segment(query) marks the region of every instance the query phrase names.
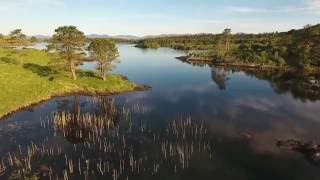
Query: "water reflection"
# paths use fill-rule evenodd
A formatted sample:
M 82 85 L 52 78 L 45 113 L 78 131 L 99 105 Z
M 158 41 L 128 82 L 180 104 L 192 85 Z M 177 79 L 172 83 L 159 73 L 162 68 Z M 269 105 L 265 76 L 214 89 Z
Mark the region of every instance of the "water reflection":
M 220 90 L 225 90 L 227 85 L 227 81 L 231 78 L 229 77 L 230 71 L 226 70 L 222 68 L 220 68 L 212 67 L 211 70 L 211 76 L 212 80 L 216 83 Z
M 276 70 L 262 71 L 252 70 L 254 69 L 240 70 L 239 69 L 236 71 L 242 71 L 249 75 L 250 75 L 262 80 L 268 80 L 273 88 L 278 94 L 282 94 L 290 92 L 293 97 L 300 100 L 305 101 L 309 100 L 312 101 L 316 101 L 320 99 L 320 88 L 318 87 L 320 80 L 320 74 L 306 74 L 301 72 L 287 71 Z
M 53 117 L 55 132 L 60 133 L 71 143 L 81 143 L 85 142 L 89 138 L 97 138 L 97 136 L 101 136 L 101 130 L 112 129 L 119 120 L 120 116 L 119 111 L 110 98 L 106 97 L 95 97 L 91 99 L 92 103 L 93 112 L 81 112 L 78 97 L 74 95 L 72 110 L 71 112 L 61 110 L 61 107 L 57 107 L 60 111 L 54 113 Z M 96 131 L 99 129 L 100 131 Z
M 79 178 L 94 179 L 108 178 L 113 179 L 148 179 L 155 176 L 157 177 L 173 176 L 181 171 L 190 167 L 191 160 L 198 159 L 208 159 L 212 158 L 212 143 L 208 138 L 206 126 L 203 122 L 199 123 L 194 121 L 189 117 L 180 116 L 168 123 L 165 131 L 159 131 L 152 129 L 148 120 L 132 117 L 141 117 L 148 112 L 146 108 L 138 104 L 128 107 L 119 108 L 112 99 L 105 97 L 94 97 L 90 103 L 89 109 L 85 107 L 80 107 L 78 98 L 76 95 L 72 101 L 72 106 L 71 110 L 57 111 L 51 116 L 40 122 L 42 128 L 47 129 L 49 133 L 53 127 L 55 135 L 51 138 L 45 137 L 39 145 L 32 142 L 24 148 L 19 147 L 17 151 L 9 152 L 0 165 L 2 176 L 8 178 L 17 177 L 22 179 L 36 175 L 42 178 L 79 179 Z M 64 100 L 62 104 L 68 104 Z
M 7 179 L 11 177 L 35 175 L 44 179 L 86 179 L 191 179 L 320 179 L 319 168 L 313 164 L 305 157 L 286 148 L 278 148 L 276 142 L 297 139 L 303 142 L 315 141 L 318 145 L 320 141 L 319 101 L 302 101 L 293 98 L 294 84 L 300 85 L 305 81 L 315 82 L 316 76 L 300 80 L 293 75 L 280 72 L 258 72 L 244 69 L 216 67 L 205 64 L 189 65 L 173 59 L 181 53 L 170 49 L 147 50 L 142 51 L 129 45 L 119 45 L 121 63 L 117 65 L 113 72 L 124 74 L 134 81 L 152 86 L 152 90 L 144 92 L 136 92 L 109 97 L 74 96 L 55 98 L 33 108 L 33 112 L 22 111 L 0 122 L 0 179 Z M 87 63 L 85 68 L 94 69 L 94 64 Z M 299 99 L 305 99 L 299 93 Z
M 276 70 L 278 69 L 268 70 L 260 70 L 248 68 L 233 67 L 219 66 L 215 66 L 211 64 L 194 62 L 189 62 L 181 61 L 196 67 L 201 67 L 210 66 L 211 70 L 211 75 L 212 79 L 217 86 L 221 90 L 226 90 L 227 86 L 227 81 L 229 81 L 231 77 L 230 76 L 231 74 L 240 73 L 244 73 L 249 76 L 254 77 L 260 80 L 265 80 L 269 82 L 276 93 L 280 94 L 284 94 L 289 92 L 294 98 L 299 99 L 303 101 L 316 101 L 320 99 L 320 74 L 316 73 L 314 74 L 292 71 Z

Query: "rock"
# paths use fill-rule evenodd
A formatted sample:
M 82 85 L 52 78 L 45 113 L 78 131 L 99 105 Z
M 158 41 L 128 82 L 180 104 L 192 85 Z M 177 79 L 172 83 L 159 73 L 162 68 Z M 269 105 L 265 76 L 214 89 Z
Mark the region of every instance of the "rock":
M 312 160 L 315 161 L 320 161 L 320 152 L 316 153 L 312 155 Z
M 320 146 L 319 144 L 309 143 L 305 143 L 301 141 L 295 140 L 288 140 L 286 141 L 279 141 L 277 142 L 277 146 L 282 149 L 286 149 L 303 154 L 305 157 L 306 158 L 314 163 L 320 164 Z
M 133 89 L 136 91 L 144 91 L 152 89 L 152 87 L 147 85 L 140 85 L 136 87 Z

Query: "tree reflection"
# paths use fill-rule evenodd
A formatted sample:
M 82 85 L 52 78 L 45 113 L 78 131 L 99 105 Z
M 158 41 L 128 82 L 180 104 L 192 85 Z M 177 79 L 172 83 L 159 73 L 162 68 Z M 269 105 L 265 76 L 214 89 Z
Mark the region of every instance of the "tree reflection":
M 212 79 L 216 84 L 220 90 L 226 90 L 227 85 L 227 81 L 230 79 L 229 76 L 230 72 L 225 70 L 226 69 L 221 68 L 217 68 L 213 66 L 212 68 L 211 66 L 211 77 Z
M 290 93 L 293 97 L 302 101 L 315 101 L 320 100 L 320 73 L 309 73 L 292 70 L 272 69 L 268 69 L 246 68 L 240 67 L 214 66 L 214 65 L 202 62 L 190 62 L 182 61 L 182 62 L 198 67 L 204 67 L 211 66 L 211 74 L 212 80 L 216 83 L 220 90 L 226 90 L 227 86 L 227 81 L 230 81 L 230 73 L 243 72 L 249 76 L 254 77 L 260 80 L 267 80 L 271 85 L 271 86 L 277 94 L 281 94 Z
M 224 70 L 223 71 L 235 73 L 233 72 L 243 72 L 247 75 L 256 78 L 260 80 L 267 80 L 271 86 L 277 94 L 281 94 L 290 93 L 293 97 L 302 101 L 306 101 L 308 100 L 312 101 L 316 101 L 320 99 L 320 74 L 314 74 L 295 71 L 292 70 L 288 71 L 278 69 L 268 70 L 262 70 L 250 68 L 225 67 L 224 67 L 220 67 Z
M 102 131 L 101 130 L 107 130 L 113 128 L 118 121 L 120 117 L 119 111 L 112 100 L 107 97 L 96 97 L 92 98 L 92 102 L 89 104 L 92 106 L 89 112 L 81 111 L 78 97 L 74 95 L 73 100 L 72 111 L 66 111 L 68 110 L 56 112 L 53 116 L 54 126 L 56 132 L 61 134 L 71 143 L 75 144 L 84 142 L 101 135 Z M 99 129 L 100 131 L 96 131 Z
M 268 80 L 276 93 L 280 94 L 284 94 L 290 92 L 293 97 L 300 100 L 305 101 L 309 100 L 312 101 L 316 101 L 320 99 L 320 74 L 313 74 L 293 71 L 271 70 L 265 71 L 261 71 L 250 69 L 245 70 L 241 70 L 248 75 L 253 76 L 259 79 L 264 80 Z

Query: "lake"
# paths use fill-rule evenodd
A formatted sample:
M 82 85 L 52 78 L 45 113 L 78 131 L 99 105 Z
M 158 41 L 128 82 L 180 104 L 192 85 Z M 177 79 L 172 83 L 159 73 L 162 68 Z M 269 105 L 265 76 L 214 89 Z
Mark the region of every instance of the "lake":
M 320 96 L 317 92 L 300 88 L 301 79 L 298 74 L 291 74 L 276 71 L 265 72 L 217 67 L 201 64 L 190 64 L 179 61 L 175 57 L 182 56 L 185 52 L 164 48 L 155 50 L 135 48 L 131 45 L 118 45 L 120 54 L 119 63 L 114 64 L 113 73 L 123 74 L 136 83 L 149 85 L 153 89 L 142 92 L 134 92 L 108 97 L 71 96 L 55 98 L 0 120 L 0 154 L 2 158 L 0 165 L 0 179 L 6 179 L 10 177 L 20 177 L 24 174 L 32 174 L 47 179 L 126 179 L 264 179 L 299 179 L 304 180 L 320 179 L 320 165 L 308 156 L 285 148 L 279 148 L 277 141 L 297 140 L 320 143 Z M 94 69 L 95 63 L 83 63 L 81 69 Z

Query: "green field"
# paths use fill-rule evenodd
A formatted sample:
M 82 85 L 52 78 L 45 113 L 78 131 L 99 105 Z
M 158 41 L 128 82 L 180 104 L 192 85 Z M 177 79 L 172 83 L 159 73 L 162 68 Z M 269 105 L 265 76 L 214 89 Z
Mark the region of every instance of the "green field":
M 51 98 L 52 96 L 75 92 L 82 92 L 95 94 L 96 93 L 104 93 L 109 94 L 133 91 L 137 86 L 137 85 L 127 80 L 121 76 L 112 74 L 108 75 L 106 81 L 102 81 L 96 73 L 91 71 L 77 71 L 78 81 L 73 81 L 71 75 L 68 71 L 59 70 L 58 68 L 54 68 L 49 64 L 53 56 L 43 51 L 32 49 L 25 49 L 18 51 L 7 49 L 0 49 L 0 117 L 1 117 L 11 112 L 35 103 Z

